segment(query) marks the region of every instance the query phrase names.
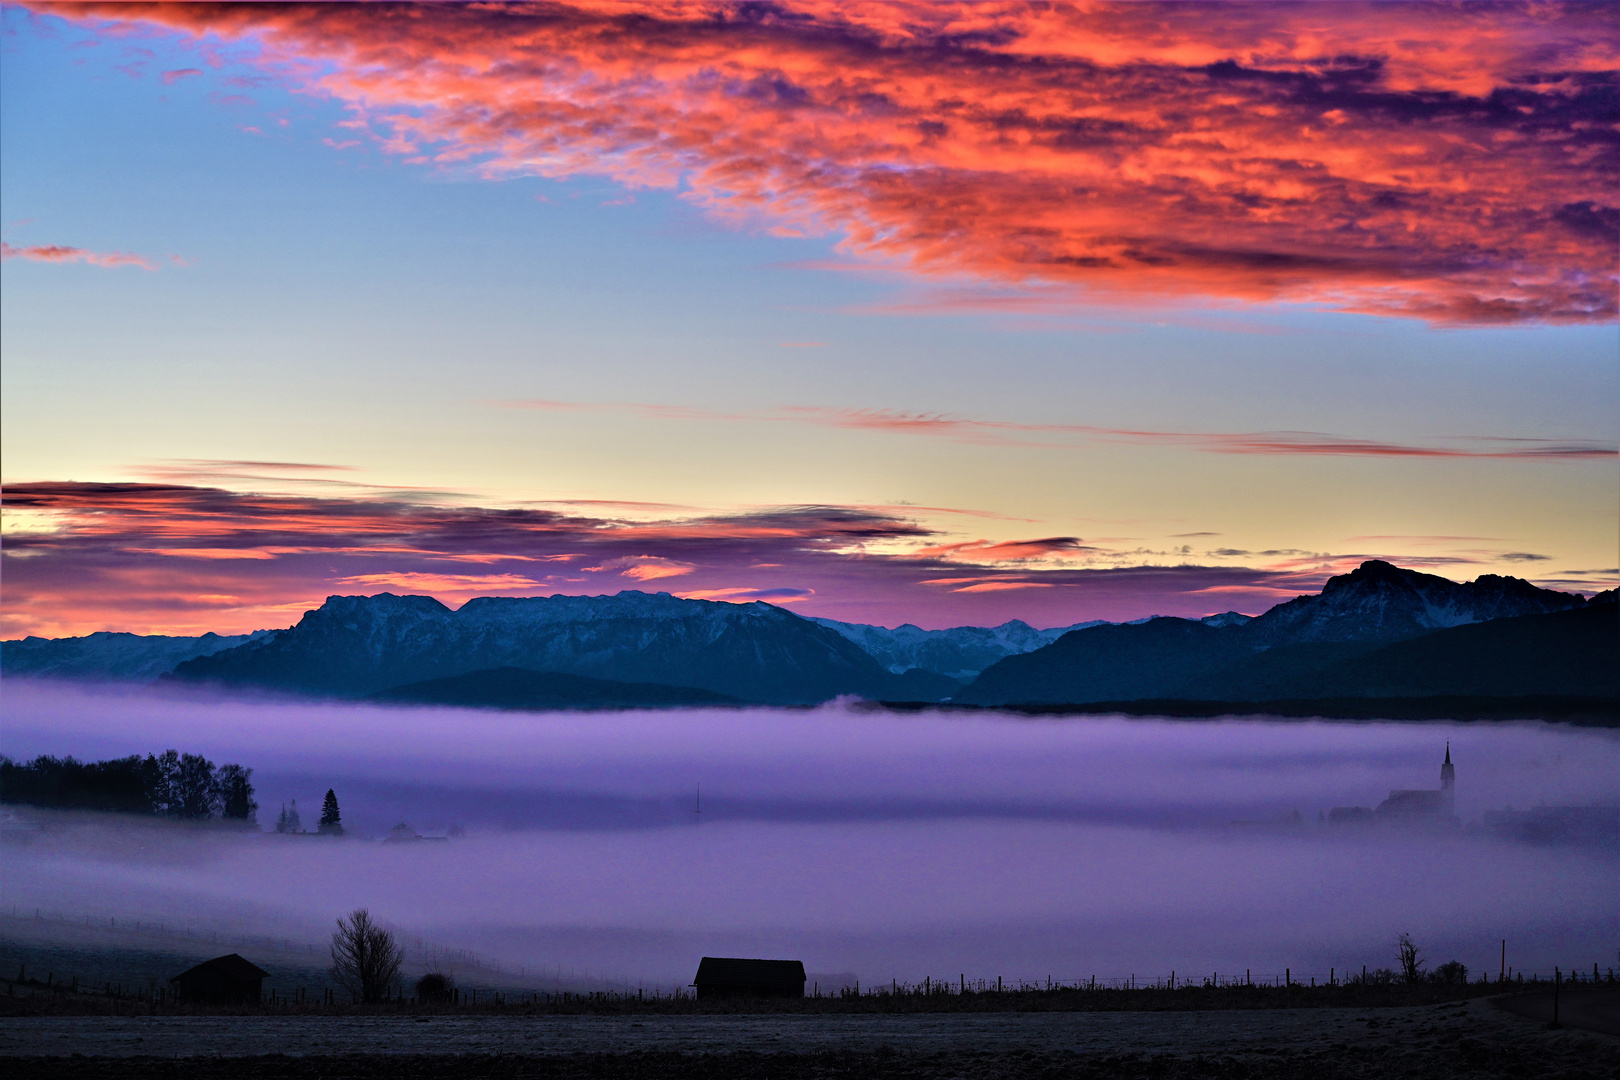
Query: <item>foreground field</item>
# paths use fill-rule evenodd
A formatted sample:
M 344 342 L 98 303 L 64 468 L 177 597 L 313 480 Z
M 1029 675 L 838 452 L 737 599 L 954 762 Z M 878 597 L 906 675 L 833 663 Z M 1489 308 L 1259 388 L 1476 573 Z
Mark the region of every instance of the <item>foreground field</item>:
M 1045 1075 L 1131 1077 L 1459 1077 L 1611 1077 L 1620 1069 L 1620 1038 L 1563 1029 L 1478 1001 L 1408 1008 L 1239 1010 L 1200 1012 L 667 1016 L 548 1016 L 12 1017 L 0 1022 L 0 1055 L 11 1059 L 15 1075 L 76 1077 L 178 1076 L 246 1080 L 255 1078 L 467 1076 L 604 1077 L 659 1075 L 674 1077 L 1024 1077 Z

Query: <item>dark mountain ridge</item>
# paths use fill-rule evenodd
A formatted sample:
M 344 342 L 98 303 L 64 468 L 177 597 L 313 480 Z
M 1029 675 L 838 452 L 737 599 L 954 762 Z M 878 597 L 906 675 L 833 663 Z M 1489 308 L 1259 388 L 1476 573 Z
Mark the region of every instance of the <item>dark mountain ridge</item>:
M 1289 601 L 1244 624 L 1220 627 L 1173 618 L 1073 631 L 1047 647 L 997 662 L 952 701 L 976 705 L 1067 704 L 1155 699 L 1258 701 L 1346 697 L 1609 695 L 1620 693 L 1620 626 L 1612 593 L 1588 600 L 1490 574 L 1465 585 L 1371 561 L 1351 573 L 1330 579 L 1321 594 Z
M 125 632 L 101 631 L 77 637 L 50 639 L 34 636 L 5 642 L 0 667 L 4 674 L 48 678 L 150 681 L 173 670 L 178 663 L 231 648 L 274 631 L 260 631 L 250 634 L 224 636 L 209 632 L 200 636 L 139 635 Z
M 1275 606 L 1243 627 L 1250 640 L 1260 644 L 1348 641 L 1392 641 L 1450 627 L 1583 606 L 1586 602 L 1582 596 L 1542 589 L 1522 579 L 1489 574 L 1464 583 L 1399 567 L 1380 560 L 1369 560 L 1351 572 L 1329 578 L 1320 594 L 1303 596 Z
M 895 676 L 842 635 L 766 603 L 732 604 L 629 591 L 600 597 L 477 598 L 453 611 L 429 596 L 333 596 L 293 627 L 247 645 L 177 665 L 173 679 L 356 698 L 404 684 L 505 667 L 704 690 L 740 700 L 771 704 L 813 704 L 841 694 L 914 696 L 918 681 Z M 960 684 L 941 679 L 922 688 L 944 694 Z

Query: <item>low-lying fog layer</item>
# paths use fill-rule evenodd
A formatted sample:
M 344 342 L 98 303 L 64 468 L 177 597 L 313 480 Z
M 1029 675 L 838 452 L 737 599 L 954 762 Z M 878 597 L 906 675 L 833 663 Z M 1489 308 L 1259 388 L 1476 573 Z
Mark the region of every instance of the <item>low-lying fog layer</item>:
M 1613 962 L 1620 935 L 1620 864 L 1613 847 L 1538 846 L 1488 839 L 1476 826 L 1485 810 L 1616 802 L 1620 741 L 1611 733 L 1529 724 L 1222 722 L 888 714 L 846 709 L 537 714 L 230 701 L 7 681 L 0 749 L 17 759 L 47 753 L 99 758 L 176 748 L 254 767 L 263 827 L 293 798 L 311 830 L 327 787 L 336 790 L 350 836 L 340 841 L 262 837 L 96 821 L 8 833 L 0 901 L 21 909 L 219 925 L 263 922 L 268 933 L 306 932 L 361 904 L 403 930 L 547 972 L 575 970 L 633 982 L 686 983 L 701 955 L 794 956 L 819 972 L 852 972 L 867 984 L 935 977 L 1075 978 L 1198 972 L 1312 972 L 1393 964 L 1393 936 L 1408 930 L 1439 959 L 1495 971 L 1502 937 L 1517 969 Z M 1440 833 L 1329 827 L 1317 815 L 1337 805 L 1375 806 L 1392 788 L 1436 788 L 1447 739 L 1457 771 L 1458 830 Z M 424 835 L 466 832 L 448 843 L 387 845 L 365 841 L 402 821 Z

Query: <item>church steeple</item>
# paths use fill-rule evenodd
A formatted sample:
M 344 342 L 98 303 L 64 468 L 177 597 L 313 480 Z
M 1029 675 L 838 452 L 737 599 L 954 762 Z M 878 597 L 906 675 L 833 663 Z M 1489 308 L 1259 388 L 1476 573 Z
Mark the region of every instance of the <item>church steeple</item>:
M 1448 808 L 1452 806 L 1454 798 L 1455 775 L 1449 752 L 1449 740 L 1446 745 L 1445 757 L 1441 769 L 1441 795 Z

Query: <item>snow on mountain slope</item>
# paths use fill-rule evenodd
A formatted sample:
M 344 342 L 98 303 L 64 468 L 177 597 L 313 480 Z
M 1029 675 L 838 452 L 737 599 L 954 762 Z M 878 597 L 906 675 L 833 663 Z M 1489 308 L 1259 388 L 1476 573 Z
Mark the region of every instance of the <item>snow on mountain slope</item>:
M 5 675 L 121 681 L 151 681 L 168 672 L 181 662 L 225 650 L 275 632 L 262 630 L 252 634 L 225 636 L 209 633 L 196 638 L 103 631 L 80 637 L 49 639 L 36 637 L 0 642 L 0 672 Z
M 1205 625 L 1220 628 L 1245 625 L 1256 617 L 1247 615 L 1234 611 L 1229 611 L 1223 613 L 1207 616 L 1197 620 Z
M 924 630 L 910 623 L 892 629 L 868 624 L 854 624 L 813 617 L 808 620 L 833 630 L 866 651 L 888 670 L 897 674 L 916 667 L 958 679 L 967 679 L 1007 656 L 1025 653 L 1051 643 L 1070 631 L 1100 624 L 1099 619 L 1063 627 L 1038 630 L 1018 619 L 993 627 L 964 626 L 938 630 Z
M 1541 589 L 1519 578 L 1485 575 L 1464 584 L 1372 559 L 1350 573 L 1330 578 L 1319 595 L 1301 597 L 1276 606 L 1247 624 L 1244 631 L 1260 644 L 1400 640 L 1436 630 L 1502 618 L 1547 613 L 1585 605 L 1584 597 Z
M 782 704 L 815 703 L 844 692 L 880 698 L 900 689 L 892 676 L 856 645 L 830 630 L 766 603 L 734 604 L 626 591 L 610 597 L 478 598 L 453 611 L 428 596 L 331 597 L 317 610 L 306 613 L 297 626 L 270 639 L 178 665 L 175 678 L 345 696 L 363 695 L 411 682 L 500 667 L 706 689 L 742 700 Z

